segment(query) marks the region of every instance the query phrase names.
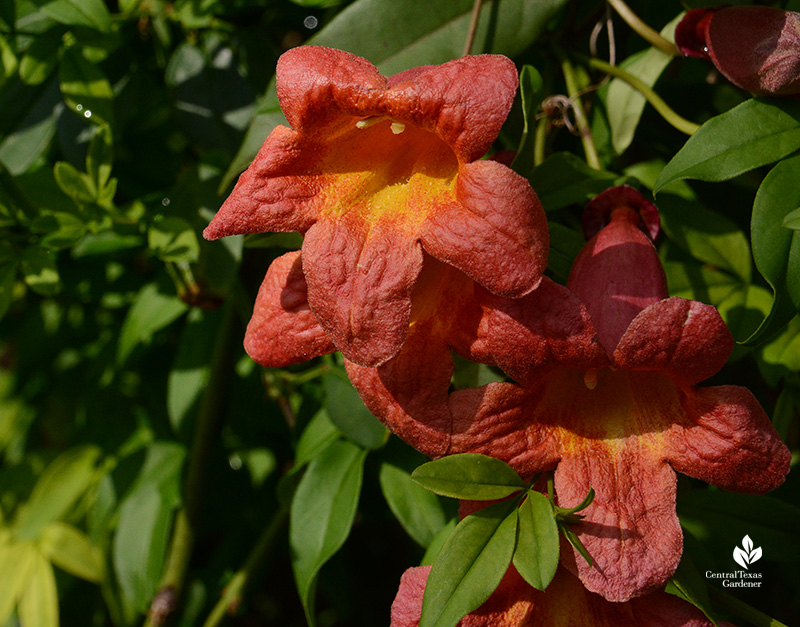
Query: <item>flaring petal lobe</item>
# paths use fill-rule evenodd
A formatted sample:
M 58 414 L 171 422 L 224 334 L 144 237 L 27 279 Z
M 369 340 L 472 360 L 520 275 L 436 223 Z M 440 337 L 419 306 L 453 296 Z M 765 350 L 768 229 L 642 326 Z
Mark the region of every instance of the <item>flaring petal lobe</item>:
M 782 484 L 789 469 L 791 455 L 758 402 L 747 389 L 736 386 L 720 386 L 707 388 L 688 388 L 683 390 L 682 403 L 687 419 L 674 423 L 664 438 L 664 456 L 675 470 L 731 491 L 754 493 L 768 492 Z
M 613 355 L 613 362 L 617 367 L 628 370 L 656 370 L 685 385 L 692 385 L 713 376 L 723 367 L 734 346 L 734 340 L 717 310 L 712 306 L 676 297 L 672 297 L 650 305 L 636 316 L 621 338 Z
M 334 345 L 322 329 L 308 306 L 306 284 L 301 265 L 300 250 L 283 255 L 275 260 L 270 266 L 259 290 L 252 318 L 248 324 L 244 342 L 246 352 L 258 363 L 267 367 L 282 367 L 308 360 L 335 350 Z
M 307 232 L 303 245 L 303 268 L 308 286 L 308 302 L 320 324 L 346 358 L 361 365 L 373 367 L 380 365 L 398 353 L 407 335 L 411 309 L 411 292 L 422 266 L 421 246 L 387 224 L 377 223 L 371 228 L 349 213 L 336 220 L 324 219 L 319 221 Z
M 437 206 L 421 226 L 421 241 L 426 251 L 438 259 L 456 267 L 493 293 L 511 297 L 519 297 L 533 290 L 538 284 L 546 265 L 549 242 L 545 215 L 538 199 L 526 180 L 501 164 L 491 161 L 479 161 L 460 168 L 456 186 L 456 202 Z

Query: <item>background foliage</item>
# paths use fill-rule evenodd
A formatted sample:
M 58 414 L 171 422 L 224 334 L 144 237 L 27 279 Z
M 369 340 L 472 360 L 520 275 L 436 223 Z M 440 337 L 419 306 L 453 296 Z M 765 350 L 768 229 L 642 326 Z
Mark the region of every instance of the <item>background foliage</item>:
M 473 1 L 363 0 L 5 0 L 0 3 L 0 563 L 0 625 L 156 625 L 168 614 L 180 625 L 306 625 L 385 625 L 401 572 L 411 565 L 431 562 L 455 524 L 455 501 L 428 492 L 409 476 L 425 459 L 387 432 L 363 407 L 335 355 L 283 370 L 261 370 L 246 357 L 240 343 L 257 288 L 271 259 L 301 244 L 292 233 L 205 242 L 199 234 L 273 126 L 283 120 L 275 95 L 273 71 L 280 52 L 306 41 L 345 49 L 371 59 L 384 74 L 461 57 Z M 519 151 L 513 165 L 536 188 L 551 221 L 550 275 L 563 283 L 582 241 L 578 225 L 583 204 L 609 185 L 626 182 L 655 191 L 665 230 L 659 243 L 672 294 L 716 305 L 739 343 L 726 368 L 712 382 L 738 383 L 752 389 L 791 448 L 797 448 L 800 401 L 800 104 L 795 100 L 752 99 L 698 60 L 674 58 L 647 43 L 614 15 L 615 62 L 641 82 L 637 91 L 618 77 L 603 83 L 609 40 L 604 30 L 593 53 L 592 28 L 607 16 L 605 2 L 486 0 L 471 51 L 506 53 L 521 69 L 521 96 L 495 148 Z M 765 498 L 730 494 L 681 477 L 678 506 L 686 537 L 685 556 L 672 587 L 714 615 L 758 623 L 758 614 L 720 600 L 698 572 L 735 568 L 731 551 L 747 533 L 763 548 L 764 588 L 736 593 L 736 598 L 790 625 L 799 623 L 800 480 L 791 474 L 785 486 Z M 690 4 L 637 1 L 630 7 L 669 39 L 676 16 Z M 454 386 L 478 385 L 502 376 L 486 367 L 459 361 Z M 570 131 L 575 125 L 592 131 L 589 145 Z M 641 93 L 653 87 L 663 102 L 647 104 Z M 563 111 L 563 101 L 544 98 L 566 94 L 578 107 Z M 776 4 L 798 11 L 797 0 Z

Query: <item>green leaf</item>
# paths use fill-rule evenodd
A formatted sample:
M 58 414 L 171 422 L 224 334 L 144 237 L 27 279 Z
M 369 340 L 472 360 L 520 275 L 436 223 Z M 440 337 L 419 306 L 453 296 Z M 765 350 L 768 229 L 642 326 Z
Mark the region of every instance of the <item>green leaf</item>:
M 341 433 L 331 421 L 325 409 L 320 409 L 311 419 L 298 440 L 294 469 L 299 469 L 310 461 L 341 436 Z
M 26 585 L 22 592 L 19 603 L 18 610 L 20 622 L 25 627 L 59 627 L 59 610 L 55 576 L 52 565 L 36 550 L 33 554 L 33 560 Z
M 320 569 L 341 547 L 349 534 L 355 515 L 361 487 L 366 451 L 352 443 L 342 440 L 331 444 L 319 455 L 313 459 L 298 486 L 291 504 L 289 538 L 292 551 L 292 563 L 298 590 L 309 625 L 313 627 L 316 623 L 314 607 L 317 575 Z
M 13 262 L 0 266 L 0 320 L 5 315 L 13 300 L 13 291 L 16 275 L 17 267 L 17 263 Z
M 111 29 L 111 15 L 102 0 L 32 0 L 32 4 L 39 7 L 43 13 L 60 23 L 71 26 L 85 26 L 108 34 Z
M 557 507 L 555 509 L 559 518 L 569 519 L 570 516 L 585 509 L 591 505 L 595 497 L 595 492 L 593 488 L 590 488 L 586 496 L 578 505 L 569 508 Z
M 419 627 L 454 627 L 462 617 L 481 606 L 491 595 L 508 569 L 515 547 L 517 531 L 517 499 L 494 504 L 464 518 L 447 539 L 431 569 L 425 589 Z
M 87 536 L 71 525 L 59 522 L 52 522 L 45 528 L 39 543 L 40 548 L 45 557 L 58 567 L 80 578 L 97 583 L 102 582 L 104 571 L 104 557 L 100 548 L 91 544 Z
M 50 31 L 34 39 L 20 62 L 19 68 L 20 80 L 29 85 L 37 85 L 45 81 L 52 73 L 58 61 L 58 51 L 62 41 L 61 34 L 55 31 Z
M 800 229 L 800 208 L 798 208 L 786 215 L 783 221 L 782 226 L 785 228 L 796 231 Z
M 532 65 L 524 65 L 520 73 L 520 79 L 519 90 L 521 99 L 524 125 L 516 155 L 511 165 L 512 169 L 523 176 L 529 176 L 534 167 L 534 148 L 535 130 L 537 122 L 536 117 L 545 94 L 543 80 L 539 72 Z
M 548 222 L 548 228 L 550 236 L 550 253 L 548 257 L 548 268 L 556 278 L 566 283 L 575 259 L 585 243 L 582 233 L 555 222 Z
M 162 261 L 191 263 L 199 260 L 200 247 L 196 232 L 190 223 L 184 219 L 176 216 L 159 217 L 154 220 L 148 232 L 148 245 Z
M 445 496 L 467 500 L 489 500 L 500 499 L 525 489 L 527 485 L 510 465 L 496 458 L 478 454 L 460 454 L 447 456 L 420 466 L 411 475 L 412 479 L 430 491 Z
M 659 199 L 659 209 L 661 214 L 662 226 L 670 239 L 693 256 L 697 260 L 728 271 L 740 278 L 746 285 L 751 279 L 750 247 L 744 233 L 731 221 L 722 214 L 708 210 L 698 202 L 685 200 L 671 194 L 663 194 Z
M 357 0 L 344 9 L 307 43 L 335 47 L 366 58 L 387 76 L 415 66 L 444 63 L 462 56 L 464 41 L 470 21 L 474 0 L 452 0 L 448 2 L 398 2 L 394 0 Z M 526 0 L 504 0 L 499 4 L 492 0 L 485 0 L 482 7 L 472 54 L 484 52 L 502 54 L 513 57 L 523 51 L 544 32 L 550 19 L 566 4 L 566 0 L 549 0 L 545 2 L 530 2 Z M 237 175 L 252 161 L 261 145 L 274 127 L 285 121 L 276 100 L 274 81 L 269 87 L 256 116 L 251 123 L 243 143 L 222 180 L 221 189 L 227 188 Z
M 333 423 L 344 435 L 364 447 L 370 449 L 377 449 L 384 445 L 388 436 L 388 431 L 379 420 L 370 413 L 345 375 L 329 372 L 322 377 L 326 398 L 325 405 L 328 415 Z
M 457 525 L 458 521 L 455 517 L 452 517 L 437 534 L 427 548 L 419 565 L 429 565 L 433 564 L 442 547 L 450 535 Z
M 81 446 L 69 449 L 60 455 L 45 468 L 36 483 L 27 502 L 18 511 L 14 526 L 17 537 L 28 539 L 37 539 L 47 525 L 62 518 L 86 492 L 89 487 L 96 480 L 96 464 L 100 455 L 100 450 L 92 446 Z
M 27 111 L 19 122 L 3 139 L 0 145 L 0 162 L 12 175 L 17 176 L 27 171 L 34 162 L 40 157 L 50 144 L 56 129 L 56 122 L 64 107 L 62 99 L 58 89 L 58 81 L 54 78 L 41 88 L 32 103 L 27 107 Z
M 517 544 L 513 557 L 513 564 L 522 577 L 537 590 L 544 590 L 554 577 L 559 560 L 559 536 L 553 508 L 549 500 L 541 492 L 529 491 L 519 510 L 519 525 L 517 537 Z
M 113 139 L 110 127 L 104 125 L 97 127 L 88 149 L 86 157 L 86 165 L 87 171 L 97 189 L 104 189 L 109 180 L 112 169 L 113 153 Z
M 0 34 L 0 90 L 4 87 L 8 79 L 16 74 L 18 66 L 16 55 L 4 36 Z M 13 12 L 13 5 L 11 5 L 12 9 Z
M 0 534 L 0 624 L 6 624 L 19 599 L 22 592 L 27 586 L 38 552 L 34 544 L 29 542 L 20 542 L 12 543 L 5 541 Z
M 666 587 L 665 591 L 685 600 L 701 610 L 714 625 L 718 625 L 708 594 L 706 583 L 701 574 L 697 569 L 688 554 L 684 553 L 676 570 Z
M 623 179 L 614 173 L 596 170 L 587 165 L 583 160 L 570 153 L 556 153 L 548 158 L 531 173 L 530 181 L 541 201 L 545 211 L 553 211 L 574 204 L 583 205 L 589 200 L 612 185 L 620 184 Z
M 561 533 L 569 543 L 591 567 L 593 564 L 593 559 L 585 547 L 567 522 L 558 519 L 557 525 Z
M 140 344 L 149 342 L 154 333 L 172 323 L 184 313 L 189 307 L 176 296 L 160 291 L 160 286 L 154 283 L 149 283 L 140 290 L 126 317 L 121 329 L 117 351 L 117 362 L 121 364 L 126 361 L 133 349 Z
M 61 91 L 70 108 L 86 119 L 98 124 L 112 123 L 113 114 L 113 92 L 110 84 L 99 66 L 88 61 L 77 47 L 69 47 L 63 52 L 59 70 L 59 75 Z
M 379 477 L 382 492 L 392 512 L 409 535 L 422 547 L 428 547 L 447 522 L 448 518 L 438 497 L 414 482 L 408 472 L 390 463 L 383 463 L 380 468 Z
M 689 178 L 715 182 L 727 180 L 750 170 L 779 160 L 800 148 L 800 103 L 772 100 L 759 100 L 751 99 L 703 124 L 666 166 L 660 175 L 653 190 L 656 194 L 668 185 L 678 180 Z
M 70 197 L 77 202 L 93 202 L 97 196 L 97 189 L 90 177 L 79 171 L 69 163 L 62 161 L 58 161 L 54 167 L 54 177 L 56 182 L 61 190 Z
M 81 219 L 68 212 L 60 211 L 56 212 L 44 212 L 31 223 L 31 231 L 44 234 L 39 243 L 50 250 L 60 250 L 73 246 L 85 235 L 87 227 Z
M 195 407 L 209 382 L 211 361 L 213 356 L 222 317 L 220 310 L 206 311 L 199 309 L 191 309 L 182 333 L 175 360 L 169 375 L 167 389 L 167 408 L 171 425 L 176 432 L 181 432 L 184 421 Z
M 763 347 L 761 353 L 762 358 L 766 363 L 774 365 L 781 365 L 791 372 L 800 372 L 800 317 L 795 316 L 788 324 L 784 331 Z
M 716 306 L 735 340 L 741 342 L 746 338 L 751 337 L 761 322 L 769 314 L 772 300 L 768 290 L 758 285 L 744 285 L 732 292 Z
M 754 203 L 751 225 L 751 240 L 754 260 L 757 268 L 773 290 L 773 304 L 770 312 L 756 331 L 746 340 L 745 344 L 753 344 L 773 334 L 794 316 L 800 306 L 800 233 L 783 227 L 783 220 L 800 205 L 800 155 L 779 162 L 767 175 L 758 190 Z

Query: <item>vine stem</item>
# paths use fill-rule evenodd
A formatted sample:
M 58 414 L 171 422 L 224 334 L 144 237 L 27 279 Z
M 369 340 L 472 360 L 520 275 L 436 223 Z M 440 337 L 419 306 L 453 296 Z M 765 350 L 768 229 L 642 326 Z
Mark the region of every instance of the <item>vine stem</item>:
M 470 55 L 476 34 L 479 19 L 482 0 L 474 0 L 474 2 L 471 13 L 471 17 L 468 31 L 462 56 Z
M 288 505 L 284 505 L 277 511 L 255 546 L 244 566 L 231 579 L 225 588 L 220 598 L 204 623 L 204 627 L 215 627 L 221 623 L 225 616 L 234 613 L 240 604 L 244 594 L 255 576 L 259 572 L 270 552 L 276 538 L 288 519 L 289 511 Z
M 618 67 L 596 58 L 590 58 L 587 62 L 590 66 L 622 80 L 629 84 L 641 94 L 668 123 L 678 130 L 688 135 L 694 134 L 700 126 L 682 117 L 669 107 L 663 99 L 650 87 L 636 77 Z
M 230 300 L 224 308 L 212 359 L 208 386 L 201 401 L 191 445 L 185 480 L 184 501 L 176 516 L 165 568 L 144 627 L 157 627 L 164 625 L 179 604 L 186 582 L 189 563 L 193 550 L 200 511 L 205 490 L 209 457 L 215 445 L 224 414 L 227 384 L 232 368 L 234 342 L 236 335 L 236 309 Z
M 618 14 L 628 25 L 633 30 L 652 45 L 658 48 L 670 56 L 679 56 L 680 54 L 675 44 L 667 40 L 638 17 L 623 0 L 607 0 L 609 5 L 611 5 Z
M 721 606 L 740 617 L 750 622 L 757 627 L 788 627 L 785 624 L 775 619 L 732 596 L 727 593 L 712 586 L 708 586 L 709 594 L 713 602 Z
M 562 61 L 562 70 L 564 77 L 569 98 L 574 112 L 576 124 L 580 135 L 587 163 L 592 168 L 598 170 L 602 169 L 599 157 L 588 123 L 583 107 L 573 67 L 569 60 L 565 58 Z

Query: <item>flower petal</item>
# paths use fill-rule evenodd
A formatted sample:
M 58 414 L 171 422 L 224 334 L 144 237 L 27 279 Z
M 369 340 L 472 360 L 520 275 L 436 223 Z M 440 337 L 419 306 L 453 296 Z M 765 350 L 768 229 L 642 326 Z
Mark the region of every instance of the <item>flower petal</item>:
M 717 9 L 700 8 L 688 10 L 676 27 L 674 37 L 676 46 L 683 55 L 710 60 L 706 42 L 706 37 L 709 21 Z
M 675 510 L 676 476 L 673 470 L 659 458 L 659 452 L 651 449 L 634 435 L 622 441 L 597 441 L 572 454 L 565 454 L 555 473 L 555 487 L 560 507 L 572 507 L 581 502 L 592 487 L 595 491 L 595 499 L 589 507 L 581 512 L 586 517 L 573 528 L 595 563 L 592 567 L 572 548 L 562 552 L 562 562 L 571 570 L 576 571 L 586 588 L 614 602 L 623 602 L 662 587 L 676 569 L 682 552 L 682 534 Z
M 490 353 L 497 365 L 518 382 L 527 383 L 540 375 L 543 368 L 548 368 L 558 364 L 568 367 L 585 369 L 601 367 L 609 362 L 604 350 L 599 343 L 586 309 L 575 295 L 545 276 L 533 292 L 519 299 L 509 299 L 486 294 L 484 300 L 489 311 L 488 316 L 487 341 Z
M 782 484 L 789 470 L 790 452 L 777 433 L 758 402 L 747 389 L 736 386 L 720 386 L 707 388 L 686 388 L 682 402 L 687 419 L 673 425 L 664 438 L 664 455 L 675 470 L 723 488 L 737 492 L 762 493 L 772 490 Z
M 350 360 L 365 366 L 378 366 L 397 354 L 407 335 L 411 309 L 411 291 L 422 266 L 422 251 L 420 245 L 401 231 L 392 229 L 390 223 L 379 222 L 370 227 L 350 213 L 335 219 L 322 219 L 309 230 L 303 244 L 303 268 L 308 286 L 309 305 L 323 328 L 343 354 Z
M 613 355 L 613 363 L 620 368 L 630 370 L 656 370 L 685 385 L 692 385 L 713 376 L 723 367 L 734 346 L 734 340 L 718 312 L 714 307 L 697 302 L 674 297 L 650 305 L 636 316 L 620 340 Z
M 522 296 L 537 287 L 546 265 L 549 242 L 545 215 L 538 199 L 526 180 L 501 164 L 491 161 L 480 161 L 460 167 L 456 187 L 456 203 L 442 204 L 436 207 L 421 226 L 421 240 L 425 250 L 438 259 L 455 266 L 491 292 L 512 297 Z
M 304 175 L 314 166 L 314 158 L 318 149 L 309 141 L 285 126 L 277 126 L 268 137 L 253 162 L 240 177 L 235 187 L 203 234 L 205 238 L 211 240 L 231 235 L 275 231 L 279 232 L 306 231 L 314 222 L 318 214 L 316 197 L 321 188 L 321 181 Z
M 244 341 L 245 351 L 259 364 L 269 367 L 281 367 L 308 360 L 335 350 L 333 343 L 320 326 L 308 305 L 306 284 L 301 266 L 300 251 L 288 253 L 274 260 L 270 266 L 259 290 L 252 317 L 248 325 Z
M 759 95 L 784 95 L 800 93 L 800 13 L 765 7 L 729 7 L 714 14 L 709 22 L 706 37 L 709 53 L 714 64 L 735 85 Z

